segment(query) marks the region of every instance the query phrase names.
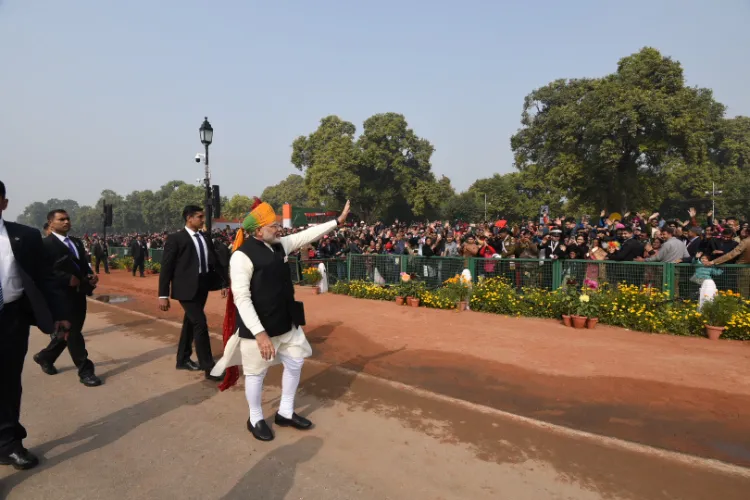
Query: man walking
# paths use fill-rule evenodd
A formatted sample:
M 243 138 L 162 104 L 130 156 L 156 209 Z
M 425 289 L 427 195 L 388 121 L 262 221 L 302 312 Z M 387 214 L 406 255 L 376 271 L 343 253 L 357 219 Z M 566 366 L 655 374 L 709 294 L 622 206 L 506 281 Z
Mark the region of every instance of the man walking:
M 144 277 L 145 265 L 145 260 L 148 254 L 148 248 L 141 235 L 138 235 L 135 240 L 132 241 L 130 246 L 131 254 L 134 260 L 132 273 L 134 277 L 138 269 L 141 277 Z
M 185 228 L 167 237 L 159 280 L 159 306 L 162 311 L 168 311 L 171 307 L 169 297 L 179 301 L 184 310 L 183 325 L 178 347 L 176 369 L 195 371 L 203 370 L 207 379 L 218 381 L 222 380 L 221 376 L 214 377 L 210 373 L 215 364 L 211 350 L 207 321 L 204 309 L 209 291 L 221 289 L 225 298 L 228 284 L 228 276 L 226 268 L 222 266 L 210 241 L 200 230 L 204 224 L 205 217 L 203 209 L 189 204 L 182 213 L 185 223 Z M 191 360 L 193 341 L 198 359 L 198 364 Z
M 81 240 L 68 235 L 71 229 L 70 217 L 66 211 L 59 209 L 51 211 L 48 215 L 50 234 L 44 241 L 45 250 L 53 266 L 53 273 L 60 282 L 66 284 L 64 304 L 71 323 L 71 327 L 67 340 L 63 338 L 53 338 L 47 347 L 32 357 L 41 367 L 43 372 L 49 375 L 58 374 L 54 364 L 57 359 L 67 347 L 73 361 L 78 370 L 80 382 L 87 387 L 96 387 L 103 383 L 94 373 L 94 364 L 89 360 L 82 332 L 87 312 L 87 296 L 92 295 L 99 278 L 90 270 L 89 259 Z
M 108 260 L 108 247 L 105 240 L 99 238 L 96 242 L 93 247 L 93 252 L 95 260 L 95 269 L 97 276 L 100 271 L 100 265 L 103 261 L 104 269 L 106 274 L 110 274 Z
M 10 465 L 17 469 L 30 469 L 38 464 L 38 459 L 22 446 L 28 434 L 19 421 L 22 390 L 21 376 L 28 345 L 30 325 L 34 324 L 45 333 L 64 336 L 71 323 L 63 320 L 66 311 L 61 306 L 65 299 L 63 291 L 52 274 L 39 231 L 23 225 L 7 222 L 2 219 L 2 212 L 7 209 L 6 187 L 0 180 L 0 465 Z
M 270 441 L 275 437 L 264 419 L 261 405 L 263 383 L 268 367 L 280 363 L 284 365 L 279 410 L 275 417 L 275 425 L 305 430 L 312 426 L 311 422 L 294 412 L 294 402 L 304 359 L 312 354 L 312 350 L 301 328 L 305 323 L 302 304 L 294 299 L 294 289 L 287 255 L 319 239 L 346 221 L 350 206 L 348 202 L 338 219 L 283 238 L 282 231 L 272 207 L 266 203 L 258 203 L 243 222 L 243 228 L 250 235 L 249 239 L 240 245 L 231 257 L 231 284 L 236 310 L 232 309 L 229 323 L 236 319 L 237 330 L 226 344 L 224 355 L 212 372 L 217 375 L 226 368 L 242 364 L 246 379 L 245 386 L 249 410 L 248 429 L 257 440 Z M 221 388 L 225 389 L 237 379 L 224 384 Z M 233 378 L 230 371 L 227 378 Z

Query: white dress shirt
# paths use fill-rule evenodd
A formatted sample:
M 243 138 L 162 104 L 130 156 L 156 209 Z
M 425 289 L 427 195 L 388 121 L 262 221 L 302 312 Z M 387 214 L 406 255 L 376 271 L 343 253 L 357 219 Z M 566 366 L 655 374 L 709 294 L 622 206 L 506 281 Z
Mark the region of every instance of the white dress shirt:
M 55 235 L 65 246 L 70 248 L 68 244 L 68 242 L 70 242 L 70 246 L 72 246 L 75 257 L 80 260 L 80 255 L 79 255 L 77 246 L 66 236 L 63 236 L 52 231 L 51 234 Z
M 230 260 L 230 273 L 231 287 L 235 305 L 244 324 L 254 336 L 265 330 L 255 310 L 251 299 L 250 284 L 254 269 L 252 262 L 248 256 L 242 252 L 235 251 Z M 336 228 L 338 221 L 334 220 L 282 238 L 280 242 L 287 255 L 319 239 L 324 235 Z M 273 251 L 270 245 L 266 244 L 270 251 Z
M 204 237 L 201 233 L 194 231 L 186 226 L 185 229 L 190 236 L 191 239 L 195 248 L 198 259 L 198 264 L 199 274 L 201 274 L 208 271 L 208 249 L 207 244 Z M 199 245 L 202 245 L 203 247 L 206 269 L 201 269 L 200 254 L 200 249 Z M 196 233 L 199 237 L 195 238 Z
M 22 279 L 15 259 L 10 240 L 5 224 L 0 216 L 0 282 L 3 292 L 3 303 L 8 304 L 20 299 L 24 292 Z

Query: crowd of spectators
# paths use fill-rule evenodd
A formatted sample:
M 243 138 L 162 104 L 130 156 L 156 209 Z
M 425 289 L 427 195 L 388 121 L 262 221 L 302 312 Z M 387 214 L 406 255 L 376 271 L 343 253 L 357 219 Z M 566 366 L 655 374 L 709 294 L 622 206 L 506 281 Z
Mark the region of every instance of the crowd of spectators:
M 596 219 L 587 216 L 550 219 L 546 214 L 535 220 L 518 221 L 498 220 L 494 222 L 472 223 L 461 221 L 442 221 L 407 223 L 396 221 L 390 225 L 379 221 L 369 225 L 363 221 L 339 228 L 316 244 L 304 248 L 296 255 L 302 262 L 324 259 L 345 259 L 349 254 L 374 255 L 408 255 L 424 257 L 450 257 L 500 259 L 569 260 L 613 261 L 624 262 L 630 261 L 688 263 L 709 267 L 715 264 L 750 264 L 750 245 L 747 222 L 740 222 L 737 217 L 714 218 L 711 211 L 700 221 L 695 209 L 690 208 L 686 220 L 666 219 L 656 212 L 648 216 L 642 213 L 608 214 L 603 210 Z M 213 229 L 212 237 L 216 245 L 223 248 L 231 246 L 236 230 L 225 227 Z M 121 235 L 107 235 L 108 247 L 129 247 L 138 234 Z M 149 249 L 162 249 L 168 233 L 141 235 Z M 95 235 L 84 240 L 90 245 L 97 239 Z M 499 264 L 494 267 L 486 265 L 487 271 L 501 268 Z M 284 230 L 288 234 L 301 230 L 301 228 Z M 594 280 L 598 276 L 586 276 Z

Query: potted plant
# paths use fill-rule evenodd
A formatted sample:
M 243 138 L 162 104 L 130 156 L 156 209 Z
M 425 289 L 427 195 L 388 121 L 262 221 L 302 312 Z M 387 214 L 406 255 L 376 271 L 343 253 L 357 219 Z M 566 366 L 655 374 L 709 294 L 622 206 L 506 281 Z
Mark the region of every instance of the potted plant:
M 403 305 L 405 302 L 408 295 L 409 290 L 409 286 L 408 284 L 412 277 L 407 273 L 402 272 L 399 276 L 399 283 L 396 287 L 396 295 L 395 300 L 398 305 Z
M 731 320 L 733 316 L 741 310 L 741 304 L 737 294 L 730 292 L 719 292 L 713 299 L 704 303 L 700 311 L 705 323 L 705 331 L 708 338 L 712 340 L 718 340 L 722 334 L 727 325 Z
M 585 292 L 578 296 L 578 304 L 576 310 L 576 314 L 572 316 L 573 327 L 576 328 L 581 329 L 586 327 L 587 319 L 591 310 L 591 296 Z
M 574 288 L 570 287 L 561 292 L 564 294 L 561 301 L 562 317 L 563 324 L 568 327 L 572 327 L 572 316 L 575 314 L 577 306 L 577 299 Z
M 134 263 L 134 259 L 131 257 L 124 257 L 122 260 L 123 265 L 125 269 L 130 273 L 133 269 Z
M 401 273 L 400 277 L 401 281 L 400 288 L 400 293 L 402 297 L 406 297 L 407 304 L 413 307 L 418 307 L 420 302 L 420 296 L 423 288 L 423 284 L 418 282 L 415 277 L 407 273 Z
M 322 279 L 322 276 L 319 270 L 315 267 L 310 267 L 303 270 L 303 280 L 307 285 L 314 286 L 314 290 L 313 290 L 316 295 L 320 293 L 320 288 L 317 286 Z
M 458 311 L 465 311 L 468 306 L 468 299 L 470 292 L 470 281 L 463 276 L 458 274 L 451 278 L 450 278 L 444 282 L 444 288 L 447 292 L 449 297 L 456 303 Z
M 585 294 L 589 296 L 589 301 L 585 305 L 585 310 L 587 319 L 586 324 L 586 328 L 590 329 L 594 329 L 598 323 L 599 319 L 599 315 L 601 304 L 601 294 L 594 291 L 592 291 Z
M 153 275 L 158 274 L 160 271 L 160 264 L 149 259 L 150 260 L 147 260 L 145 264 L 145 268 L 147 273 Z

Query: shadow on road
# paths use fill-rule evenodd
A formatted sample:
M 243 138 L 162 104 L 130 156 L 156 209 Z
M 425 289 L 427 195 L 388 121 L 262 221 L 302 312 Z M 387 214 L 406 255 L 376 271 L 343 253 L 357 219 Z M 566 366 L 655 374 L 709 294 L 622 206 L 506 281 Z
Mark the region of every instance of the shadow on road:
M 32 475 L 54 467 L 59 464 L 102 448 L 120 439 L 136 428 L 152 420 L 156 419 L 181 407 L 198 405 L 218 394 L 215 386 L 202 380 L 122 409 L 82 426 L 72 434 L 43 444 L 30 450 L 41 458 L 41 466 L 29 472 L 17 472 L 3 480 L 0 490 L 0 498 L 5 498 L 10 491 Z M 59 446 L 73 446 L 50 458 L 46 457 Z M 174 452 L 179 453 L 181 449 Z
M 245 500 L 252 499 L 275 500 L 282 500 L 286 499 L 293 486 L 298 465 L 312 459 L 320 450 L 323 444 L 322 439 L 314 436 L 306 436 L 293 443 L 282 446 L 262 457 L 258 463 L 250 469 L 221 500 Z
M 336 328 L 342 325 L 342 322 L 332 322 L 318 327 L 305 333 L 309 343 L 314 346 L 320 344 L 324 344 Z
M 146 325 L 156 323 L 157 319 L 151 319 L 146 318 L 132 321 L 125 323 L 115 324 L 105 327 L 92 330 L 84 331 L 83 334 L 85 338 L 106 334 L 127 329 Z
M 103 379 L 111 378 L 122 373 L 142 365 L 149 363 L 167 355 L 175 353 L 175 348 L 172 346 L 165 346 L 133 357 L 121 360 L 114 360 L 98 363 L 96 363 L 97 366 L 120 365 L 104 372 L 98 374 Z
M 308 416 L 320 409 L 328 407 L 348 393 L 358 374 L 362 372 L 368 364 L 376 360 L 389 356 L 406 349 L 406 345 L 398 349 L 386 351 L 370 356 L 357 356 L 337 365 L 333 365 L 303 382 L 301 388 L 304 394 L 315 396 L 314 401 L 307 405 L 301 415 Z M 337 368 L 343 368 L 348 371 L 342 371 Z

